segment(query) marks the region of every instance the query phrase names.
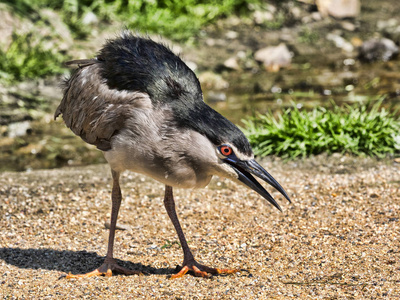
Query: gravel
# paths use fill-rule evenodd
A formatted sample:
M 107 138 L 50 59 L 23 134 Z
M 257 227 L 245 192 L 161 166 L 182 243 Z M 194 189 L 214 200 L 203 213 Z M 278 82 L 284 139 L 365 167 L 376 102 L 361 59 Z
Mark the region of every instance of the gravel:
M 175 190 L 177 210 L 187 238 L 197 260 L 207 265 L 222 268 L 239 268 L 244 270 L 234 275 L 204 279 L 188 275 L 176 280 L 167 279 L 183 259 L 176 235 L 163 206 L 163 185 L 152 180 L 129 172 L 123 174 L 121 182 L 124 199 L 121 209 L 115 247 L 115 255 L 123 266 L 146 272 L 148 275 L 118 276 L 68 280 L 64 276 L 67 272 L 76 273 L 88 272 L 100 265 L 106 252 L 108 231 L 106 224 L 110 215 L 111 175 L 106 165 L 15 173 L 7 172 L 0 174 L 0 293 L 1 299 L 118 299 L 292 299 L 400 299 L 400 164 L 389 160 L 381 161 L 365 158 L 358 159 L 344 156 L 321 156 L 307 160 L 284 163 L 278 160 L 267 160 L 262 163 L 288 192 L 292 199 L 292 204 L 285 202 L 282 196 L 268 188 L 284 209 L 283 214 L 264 202 L 255 192 L 224 179 L 215 178 L 208 188 L 196 190 Z

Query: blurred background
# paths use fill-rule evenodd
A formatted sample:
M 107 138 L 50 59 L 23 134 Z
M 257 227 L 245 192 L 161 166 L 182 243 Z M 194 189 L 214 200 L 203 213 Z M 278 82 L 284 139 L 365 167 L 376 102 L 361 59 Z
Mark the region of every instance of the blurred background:
M 368 155 L 398 159 L 400 148 L 400 126 L 398 109 L 400 105 L 400 61 L 398 56 L 400 40 L 400 0 L 299 0 L 295 1 L 261 0 L 173 0 L 167 1 L 131 0 L 0 0 L 0 171 L 15 171 L 83 165 L 104 162 L 102 153 L 73 135 L 60 119 L 54 122 L 53 113 L 62 97 L 60 85 L 70 72 L 63 64 L 68 59 L 93 58 L 106 39 L 115 37 L 124 27 L 170 45 L 196 73 L 202 85 L 205 102 L 243 128 L 253 144 L 258 155 L 272 155 L 290 158 L 304 157 L 325 152 L 338 152 L 348 155 Z

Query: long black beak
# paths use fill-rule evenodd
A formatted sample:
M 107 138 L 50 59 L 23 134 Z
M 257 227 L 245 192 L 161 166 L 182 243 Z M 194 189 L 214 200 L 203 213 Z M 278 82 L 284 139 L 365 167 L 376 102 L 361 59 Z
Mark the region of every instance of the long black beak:
M 238 175 L 238 179 L 252 189 L 258 193 L 262 196 L 278 209 L 282 211 L 279 205 L 274 199 L 261 185 L 251 174 L 255 175 L 265 181 L 277 190 L 290 202 L 291 202 L 290 198 L 280 184 L 260 165 L 253 159 L 248 161 L 243 161 L 239 160 L 235 161 L 228 158 L 223 160 L 230 165 L 235 170 Z

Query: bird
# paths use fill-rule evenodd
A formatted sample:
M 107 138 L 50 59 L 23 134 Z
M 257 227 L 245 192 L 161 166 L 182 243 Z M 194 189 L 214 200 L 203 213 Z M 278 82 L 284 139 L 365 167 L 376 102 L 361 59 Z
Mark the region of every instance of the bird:
M 231 179 L 234 183 L 243 184 L 256 192 L 278 209 L 282 209 L 270 194 L 252 175 L 256 176 L 276 189 L 290 202 L 289 196 L 279 183 L 255 160 L 251 145 L 241 130 L 235 125 L 205 103 L 199 81 L 194 72 L 164 43 L 156 42 L 149 37 L 126 30 L 106 41 L 95 58 L 73 60 L 65 63 L 70 66 L 76 66 L 71 75 L 62 82 L 63 97 L 55 112 L 54 119 L 62 115 L 65 125 L 84 141 L 97 147 L 103 154 L 110 167 L 113 181 L 111 195 L 111 217 L 107 253 L 103 264 L 96 269 L 84 274 L 68 274 L 66 278 L 78 278 L 102 275 L 111 276 L 115 273 L 129 275 L 142 273 L 119 266 L 113 255 L 115 231 L 122 197 L 119 179 L 121 173 L 127 170 L 149 176 L 165 185 L 164 204 L 167 213 L 175 229 L 183 251 L 183 262 L 177 273 L 170 275 L 171 279 L 182 277 L 188 272 L 195 276 L 208 278 L 214 275 L 236 273 L 240 269 L 221 269 L 203 265 L 196 260 L 189 247 L 177 216 L 173 194 L 173 188 L 202 188 L 207 186 L 213 176 L 220 176 Z

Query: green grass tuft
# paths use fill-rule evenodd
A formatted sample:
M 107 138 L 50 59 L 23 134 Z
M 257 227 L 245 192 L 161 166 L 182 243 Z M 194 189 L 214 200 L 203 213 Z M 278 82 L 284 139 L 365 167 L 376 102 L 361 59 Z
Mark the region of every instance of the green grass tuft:
M 400 121 L 395 116 L 395 112 L 391 113 L 384 109 L 381 100 L 369 108 L 369 105 L 339 107 L 335 103 L 331 109 L 321 107 L 315 108 L 311 111 L 299 110 L 295 104 L 276 118 L 270 113 L 242 121 L 246 124 L 244 131 L 253 147 L 255 154 L 260 156 L 275 155 L 290 159 L 318 154 L 324 152 L 331 153 L 335 152 L 359 155 L 366 154 L 372 156 L 383 157 L 389 154 L 400 153 Z
M 34 42 L 32 33 L 27 34 L 13 34 L 12 41 L 6 52 L 0 49 L 0 79 L 7 81 L 30 79 L 34 78 L 63 73 L 62 63 L 66 57 L 53 49 L 46 49 L 42 41 L 40 42 Z
M 132 1 L 124 0 L 66 0 L 62 1 L 54 0 L 38 0 L 34 1 L 26 0 L 0 0 L 0 2 L 5 2 L 13 6 L 15 10 L 27 15 L 31 12 L 39 12 L 41 8 L 50 8 L 59 11 L 63 17 L 64 22 L 69 26 L 73 34 L 79 37 L 84 37 L 87 33 L 88 28 L 82 24 L 82 19 L 85 14 L 92 11 L 101 21 L 116 21 L 121 22 L 129 28 L 138 30 L 144 32 L 151 32 L 163 35 L 176 40 L 186 40 L 199 33 L 202 27 L 213 22 L 219 18 L 226 17 L 234 14 L 245 15 L 252 11 L 253 6 L 260 6 L 264 5 L 262 0 L 226 0 L 222 1 L 216 0 L 163 0 L 159 1 L 151 0 L 136 0 Z
M 202 27 L 222 17 L 226 17 L 235 13 L 244 14 L 249 12 L 249 5 L 262 3 L 262 0 L 227 0 L 223 1 L 213 0 L 164 0 L 160 1 L 138 0 L 134 1 L 118 0 L 113 1 L 101 0 L 81 1 L 83 0 L 69 0 L 75 2 L 78 7 L 78 11 L 90 10 L 97 14 L 102 19 L 108 19 L 121 20 L 130 28 L 138 29 L 141 31 L 147 31 L 160 34 L 178 40 L 186 40 L 199 32 Z

